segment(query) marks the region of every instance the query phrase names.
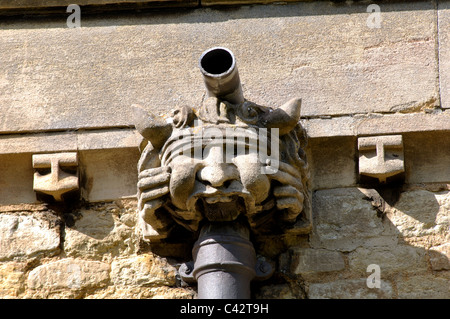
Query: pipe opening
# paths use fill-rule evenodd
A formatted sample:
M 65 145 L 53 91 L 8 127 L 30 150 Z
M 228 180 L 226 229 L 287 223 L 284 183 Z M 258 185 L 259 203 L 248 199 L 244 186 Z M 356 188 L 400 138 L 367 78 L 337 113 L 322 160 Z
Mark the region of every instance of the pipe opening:
M 225 73 L 233 67 L 234 62 L 234 58 L 232 54 L 228 50 L 221 48 L 215 48 L 205 53 L 202 57 L 200 61 L 200 65 L 203 70 L 208 73 L 214 75 L 219 75 Z

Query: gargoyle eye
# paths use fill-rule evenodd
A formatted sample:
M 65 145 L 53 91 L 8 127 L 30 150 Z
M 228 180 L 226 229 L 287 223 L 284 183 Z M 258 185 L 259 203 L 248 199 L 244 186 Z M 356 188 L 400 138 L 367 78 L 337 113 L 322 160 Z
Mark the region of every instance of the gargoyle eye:
M 258 115 L 257 111 L 253 108 L 251 107 L 249 107 L 247 108 L 248 116 L 254 117 Z

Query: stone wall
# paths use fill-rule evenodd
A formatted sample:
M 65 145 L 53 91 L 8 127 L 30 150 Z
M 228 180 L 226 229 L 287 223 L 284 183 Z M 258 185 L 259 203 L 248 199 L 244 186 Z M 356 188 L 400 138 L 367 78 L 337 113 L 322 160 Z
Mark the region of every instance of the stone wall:
M 206 94 L 196 62 L 202 51 L 216 45 L 227 46 L 235 54 L 246 98 L 275 108 L 293 97 L 302 97 L 302 122 L 309 136 L 307 151 L 311 169 L 311 186 L 313 194 L 313 229 L 311 234 L 289 239 L 292 243 L 282 254 L 270 256 L 277 270 L 270 280 L 253 283 L 254 298 L 450 298 L 450 99 L 450 43 L 447 31 L 450 19 L 450 1 L 381 2 L 381 28 L 368 28 L 367 3 L 335 4 L 320 1 L 283 4 L 148 11 L 82 14 L 81 28 L 67 28 L 65 11 L 47 16 L 10 16 L 0 21 L 0 63 L 3 67 L 0 77 L 0 298 L 195 298 L 195 287 L 188 287 L 177 277 L 177 267 L 190 257 L 170 258 L 153 252 L 150 244 L 144 241 L 136 224 L 136 188 L 140 138 L 133 127 L 131 104 L 139 104 L 158 114 L 166 114 L 177 105 L 199 105 Z M 47 204 L 38 200 L 33 188 L 32 154 L 76 152 L 79 160 L 80 186 L 79 201 L 59 204 Z M 363 183 L 359 174 L 357 141 L 359 137 L 402 134 L 405 171 L 402 184 Z M 269 239 L 259 247 L 269 254 L 277 239 Z M 380 278 L 379 288 L 367 280 Z
M 136 215 L 136 202 L 132 200 L 118 200 L 113 202 L 83 205 L 77 208 L 71 207 L 70 212 L 63 212 L 39 205 L 8 207 L 3 207 L 0 217 L 1 236 L 0 255 L 0 297 L 5 298 L 192 298 L 196 292 L 189 288 L 181 288 L 176 271 L 177 263 L 140 250 L 140 238 L 136 233 L 135 225 Z

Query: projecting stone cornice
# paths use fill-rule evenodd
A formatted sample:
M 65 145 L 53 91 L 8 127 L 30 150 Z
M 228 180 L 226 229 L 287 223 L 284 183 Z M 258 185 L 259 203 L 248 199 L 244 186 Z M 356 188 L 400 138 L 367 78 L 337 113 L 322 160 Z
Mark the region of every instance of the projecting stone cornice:
M 0 154 L 38 153 L 77 151 L 109 149 L 137 148 L 142 139 L 135 129 L 109 129 L 86 131 L 58 132 L 48 132 L 21 134 L 4 135 L 0 137 Z
M 423 132 L 450 131 L 450 112 L 446 111 L 438 114 L 415 113 L 409 114 L 391 114 L 387 115 L 377 114 L 370 114 L 322 118 L 301 119 L 302 124 L 306 129 L 310 138 L 329 137 L 357 136 L 398 134 L 412 132 Z
M 444 111 L 438 114 L 425 114 L 421 113 L 405 114 L 390 114 L 386 115 L 376 114 L 346 116 L 323 118 L 300 119 L 305 128 L 310 139 L 329 137 L 354 137 L 376 135 L 384 135 L 421 132 L 441 132 L 450 131 L 450 111 Z M 35 132 L 0 135 L 0 154 L 36 153 L 51 152 L 82 151 L 89 150 L 110 149 L 137 148 L 142 141 L 141 137 L 134 128 L 116 128 L 112 127 L 103 129 L 56 132 Z
M 69 0 L 5 0 L 0 2 L 0 9 L 38 9 L 47 8 L 66 7 L 71 4 L 76 4 L 80 6 L 109 5 L 121 5 L 119 6 L 133 5 L 149 7 L 169 7 L 173 6 L 184 7 L 189 7 L 215 5 L 246 4 L 264 4 L 278 2 L 277 0 L 119 0 L 79 0 L 75 1 Z M 286 0 L 283 2 L 302 2 L 297 0 Z

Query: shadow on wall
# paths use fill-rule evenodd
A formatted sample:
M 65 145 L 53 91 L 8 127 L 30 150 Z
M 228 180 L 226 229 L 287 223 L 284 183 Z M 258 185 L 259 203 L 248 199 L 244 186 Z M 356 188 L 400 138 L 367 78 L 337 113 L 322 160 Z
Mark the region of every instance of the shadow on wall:
M 346 15 L 367 12 L 368 3 L 339 4 L 326 1 L 291 3 L 279 5 L 248 5 L 220 6 L 204 8 L 161 9 L 137 7 L 130 6 L 126 9 L 112 6 L 81 6 L 82 22 L 82 27 L 103 27 L 131 25 L 171 24 L 175 21 L 180 24 L 213 23 L 242 19 L 252 19 L 307 16 Z M 60 7 L 50 11 L 45 15 L 24 15 L 23 10 L 17 11 L 13 17 L 7 17 L 15 13 L 11 9 L 9 13 L 4 9 L 2 20 L 0 24 L 0 29 L 16 29 L 55 28 L 66 27 L 66 21 L 70 14 L 66 12 L 66 7 Z M 424 1 L 409 3 L 386 3 L 381 5 L 383 12 L 420 11 L 433 10 L 433 3 Z
M 290 272 L 300 275 L 306 283 L 307 298 L 450 298 L 449 282 L 450 278 L 449 241 L 450 237 L 449 226 L 450 192 L 447 188 L 430 190 L 424 189 L 388 189 L 341 188 L 316 191 L 314 195 L 314 228 L 310 238 L 310 248 L 290 249 Z M 367 287 L 367 280 L 374 268 L 370 267 L 378 267 L 381 286 L 377 289 Z

